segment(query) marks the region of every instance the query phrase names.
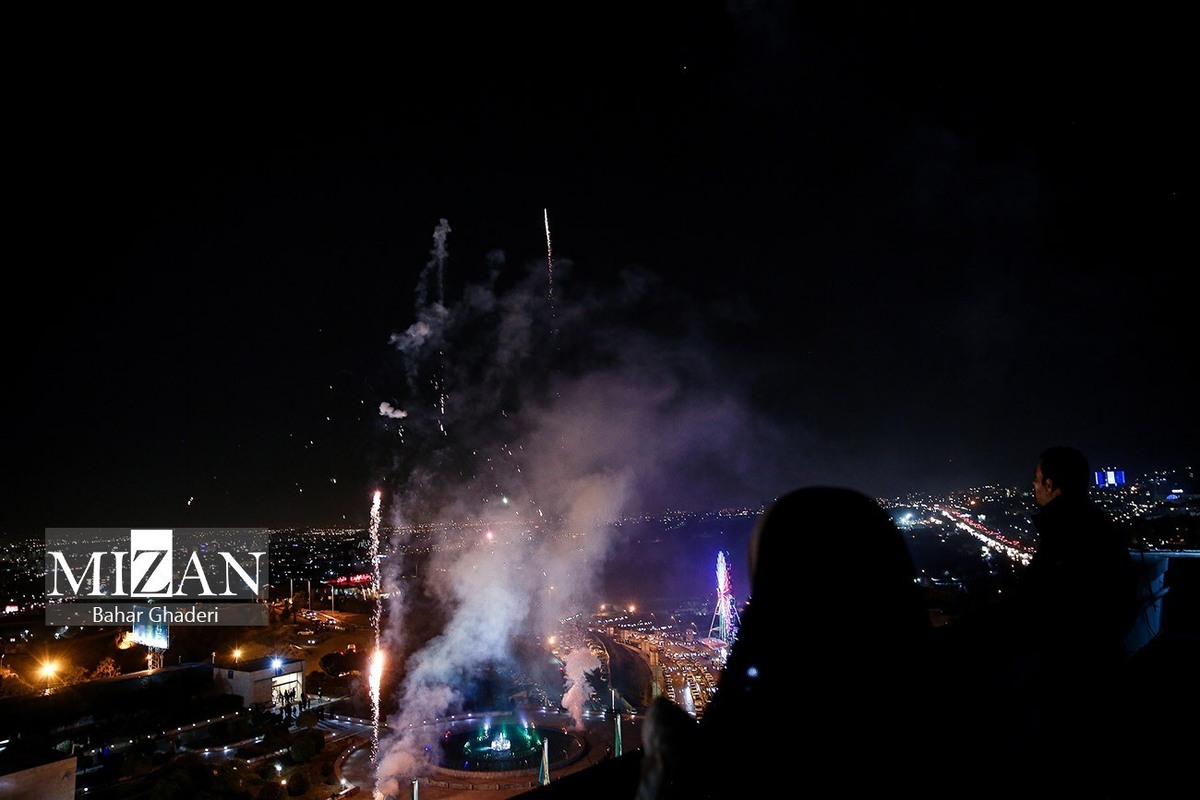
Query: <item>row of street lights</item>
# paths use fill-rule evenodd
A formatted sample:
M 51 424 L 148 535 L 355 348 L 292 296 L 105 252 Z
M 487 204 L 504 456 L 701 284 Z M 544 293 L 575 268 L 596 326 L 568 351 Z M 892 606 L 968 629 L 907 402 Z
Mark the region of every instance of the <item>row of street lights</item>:
M 57 661 L 52 660 L 40 663 L 39 675 L 44 681 L 44 685 L 42 694 L 47 695 L 52 694 L 51 682 L 58 673 L 60 667 Z M 232 653 L 236 664 L 240 664 L 240 658 L 243 651 L 239 648 L 235 648 Z M 147 656 L 148 662 L 152 662 L 153 654 Z

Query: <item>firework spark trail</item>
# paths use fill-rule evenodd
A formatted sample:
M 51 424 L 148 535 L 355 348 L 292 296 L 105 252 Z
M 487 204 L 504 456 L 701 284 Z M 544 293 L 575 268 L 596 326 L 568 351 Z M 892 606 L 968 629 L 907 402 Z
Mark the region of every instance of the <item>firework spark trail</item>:
M 371 752 L 371 762 L 376 764 L 378 754 L 381 718 L 380 717 L 380 697 L 384 658 L 384 652 L 377 646 L 372 655 L 369 670 L 369 681 L 373 707 L 373 728 Z
M 418 317 L 427 303 L 427 283 L 432 271 L 436 282 L 437 296 L 434 309 L 436 319 L 444 320 L 446 309 L 445 300 L 444 270 L 447 257 L 447 237 L 451 230 L 447 219 L 441 219 L 434 233 L 434 247 L 431 253 L 432 258 L 422 272 L 417 291 Z M 448 435 L 445 425 L 446 404 L 445 375 L 446 371 L 445 360 L 439 332 L 438 355 L 438 369 L 431 382 L 437 397 L 438 425 L 442 435 Z
M 370 540 L 373 571 L 373 588 L 376 594 L 376 600 L 372 614 L 372 623 L 375 636 L 375 643 L 378 647 L 380 631 L 380 624 L 381 606 L 379 600 L 381 589 L 381 582 L 379 556 L 379 534 L 381 518 L 381 491 L 378 490 L 374 493 L 370 513 Z
M 506 507 L 510 505 L 509 497 L 504 487 L 499 481 L 513 478 L 512 474 L 506 478 L 498 473 L 495 461 L 491 458 L 486 458 L 487 468 L 492 476 L 492 487 L 501 499 L 501 505 Z M 499 445 L 499 450 L 502 455 L 507 455 L 512 472 L 517 476 L 523 476 L 522 466 L 517 456 L 509 445 L 503 443 Z M 545 515 L 536 497 L 530 496 L 526 498 L 531 509 L 531 513 L 536 513 L 539 520 L 543 519 Z M 520 506 L 513 506 L 512 513 L 519 518 L 522 514 Z M 518 450 L 524 450 L 523 446 L 518 445 Z M 500 461 L 499 457 L 496 461 Z M 531 524 L 539 524 L 535 522 Z
M 551 237 L 548 216 L 548 209 L 544 209 L 544 220 L 546 236 L 547 248 L 548 282 L 548 291 L 547 296 L 550 306 L 551 317 L 553 318 L 554 314 L 553 279 L 553 268 L 554 264 L 553 259 Z
M 434 380 L 434 386 L 438 399 L 438 426 L 443 436 L 449 436 L 445 425 L 446 405 L 447 397 L 445 385 L 445 378 L 446 370 L 444 350 L 439 345 L 438 354 L 439 363 L 437 375 Z M 444 293 L 443 282 L 443 265 L 439 262 L 438 274 L 439 294 Z M 439 299 L 438 308 L 443 312 L 445 308 L 443 300 Z
M 444 275 L 444 269 L 447 252 L 446 247 L 446 236 L 450 231 L 448 223 L 443 219 L 435 233 L 437 273 L 438 303 L 439 310 L 445 310 Z M 444 436 L 447 434 L 444 423 L 446 408 L 444 352 L 439 346 L 439 373 L 436 386 L 439 398 L 439 426 Z
M 383 655 L 380 641 L 382 588 L 381 583 L 379 549 L 379 533 L 381 517 L 381 492 L 377 490 L 374 494 L 370 514 L 370 539 L 373 577 L 372 586 L 375 595 L 371 618 L 374 637 L 374 647 L 369 677 L 373 711 L 373 729 L 371 759 L 375 763 L 379 745 L 381 686 Z

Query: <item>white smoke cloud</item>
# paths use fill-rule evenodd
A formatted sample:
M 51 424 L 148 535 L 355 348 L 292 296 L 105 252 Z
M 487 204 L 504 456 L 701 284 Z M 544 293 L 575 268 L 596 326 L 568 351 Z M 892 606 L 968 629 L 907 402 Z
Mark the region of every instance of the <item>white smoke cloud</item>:
M 380 415 L 383 416 L 395 419 L 402 419 L 408 416 L 407 412 L 403 410 L 394 407 L 385 401 L 380 403 L 379 410 Z
M 391 523 L 402 530 L 410 523 L 455 523 L 429 560 L 420 590 L 400 580 L 405 565 L 392 564 L 385 575 L 393 597 L 382 642 L 395 654 L 410 648 L 396 706 L 386 714 L 390 732 L 379 745 L 377 789 L 381 797 L 394 798 L 414 778 L 428 772 L 437 734 L 423 723 L 464 710 L 472 677 L 483 667 L 514 658 L 514 643 L 560 629 L 562 620 L 596 606 L 598 577 L 610 556 L 617 521 L 645 508 L 707 508 L 742 482 L 750 482 L 779 433 L 758 423 L 709 349 L 689 330 L 654 335 L 629 315 L 647 312 L 660 321 L 676 308 L 652 276 L 643 272 L 626 274 L 612 292 L 573 293 L 571 262 L 555 260 L 555 306 L 551 310 L 545 262 L 530 265 L 523 275 L 507 274 L 502 253 L 489 255 L 485 280 L 465 286 L 460 302 L 447 305 L 442 294 L 449 228 L 444 219 L 435 233 L 434 257 L 421 273 L 415 322 L 393 339 L 406 389 L 408 435 L 395 455 Z M 572 652 L 564 703 L 579 726 L 587 689 L 582 670 L 599 665 L 586 649 Z M 404 626 L 413 600 L 436 601 L 446 623 L 421 643 Z M 429 284 L 436 279 L 438 299 L 429 301 Z
M 577 730 L 583 730 L 583 715 L 586 703 L 592 694 L 586 679 L 586 673 L 595 670 L 601 666 L 600 661 L 590 649 L 578 648 L 569 653 L 564 661 L 565 675 L 564 685 L 565 693 L 562 700 L 563 707 L 567 709 L 575 723 Z

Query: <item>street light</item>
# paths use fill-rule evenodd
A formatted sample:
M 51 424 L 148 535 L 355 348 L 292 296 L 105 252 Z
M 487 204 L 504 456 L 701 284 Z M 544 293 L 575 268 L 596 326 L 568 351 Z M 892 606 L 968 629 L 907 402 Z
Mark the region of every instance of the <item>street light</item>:
M 41 674 L 45 679 L 46 683 L 44 692 L 47 696 L 50 692 L 50 682 L 56 673 L 58 668 L 57 662 L 51 661 L 43 664 L 41 670 Z

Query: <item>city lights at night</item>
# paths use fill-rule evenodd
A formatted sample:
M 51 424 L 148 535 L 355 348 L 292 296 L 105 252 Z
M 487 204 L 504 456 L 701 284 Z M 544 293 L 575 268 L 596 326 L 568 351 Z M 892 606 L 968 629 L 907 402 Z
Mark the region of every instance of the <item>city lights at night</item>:
M 1189 27 L 1163 12 L 871 3 L 820 9 L 766 1 L 573 8 L 548 3 L 406 8 L 400 20 L 217 19 L 156 26 L 109 9 L 13 27 L 18 73 L 9 103 L 15 259 L 6 326 L 5 439 L 0 504 L 0 797 L 217 800 L 467 800 L 633 798 L 661 776 L 644 769 L 650 733 L 674 743 L 720 718 L 722 686 L 779 686 L 779 729 L 745 734 L 805 743 L 785 786 L 810 793 L 889 771 L 822 758 L 834 740 L 811 709 L 835 703 L 836 654 L 813 630 L 871 640 L 861 682 L 907 691 L 892 645 L 874 637 L 878 614 L 846 611 L 869 590 L 870 537 L 838 516 L 789 521 L 785 602 L 768 635 L 742 637 L 755 604 L 751 549 L 772 504 L 800 486 L 851 487 L 877 502 L 913 563 L 894 582 L 917 600 L 913 627 L 938 638 L 1027 582 L 1042 544 L 1043 448 L 1068 443 L 1088 454 L 1088 502 L 1115 521 L 1142 580 L 1130 658 L 1155 641 L 1192 641 L 1200 515 L 1190 270 L 1192 237 Z M 1177 690 L 1194 661 L 1163 659 L 1113 692 L 1165 715 L 1146 722 L 1156 737 L 1191 708 Z M 841 750 L 883 758 L 883 718 L 842 697 L 859 733 Z M 944 740 L 923 742 L 931 765 L 895 792 L 934 787 L 961 736 L 947 720 Z M 979 707 L 1008 715 L 1016 667 L 1001 663 L 981 678 Z M 1015 725 L 979 753 L 1035 751 Z M 1009 764 L 991 760 L 957 790 L 972 795 Z M 783 664 L 736 653 L 787 643 Z M 650 713 L 660 699 L 678 714 L 674 731 Z M 754 771 L 731 756 L 704 768 Z M 947 687 L 965 671 L 936 662 Z

